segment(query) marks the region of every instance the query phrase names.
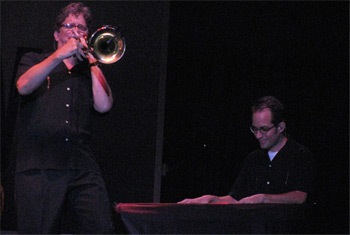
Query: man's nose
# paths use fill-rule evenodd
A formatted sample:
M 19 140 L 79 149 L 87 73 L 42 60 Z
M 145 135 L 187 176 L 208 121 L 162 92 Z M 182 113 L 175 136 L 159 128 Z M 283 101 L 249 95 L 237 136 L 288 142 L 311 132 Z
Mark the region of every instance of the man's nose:
M 74 35 L 79 37 L 79 34 L 77 28 L 78 30 L 77 26 L 76 26 L 72 28 L 73 30 Z
M 255 136 L 258 140 L 259 139 L 263 136 L 262 135 L 258 129 L 255 134 Z

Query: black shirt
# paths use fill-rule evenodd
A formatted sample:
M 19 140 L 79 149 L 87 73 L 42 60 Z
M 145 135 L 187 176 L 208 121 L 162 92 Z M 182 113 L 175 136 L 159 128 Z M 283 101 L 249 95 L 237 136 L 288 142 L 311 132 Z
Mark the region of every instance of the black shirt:
M 279 151 L 272 161 L 270 161 L 267 151 L 262 149 L 257 150 L 248 155 L 244 162 L 239 174 L 229 194 L 232 197 L 237 200 L 249 196 L 262 193 L 265 194 L 280 194 L 298 190 L 308 194 L 308 198 L 313 192 L 314 168 L 313 157 L 310 151 L 305 147 L 297 143 L 288 135 L 288 140 L 284 147 Z
M 81 170 L 89 170 L 98 171 L 98 167 L 93 157 L 92 151 L 89 146 L 90 136 L 90 116 L 93 109 L 92 83 L 90 70 L 87 63 L 80 63 L 69 71 L 62 61 L 49 75 L 46 80 L 34 92 L 29 95 L 21 96 L 19 106 L 16 130 L 16 140 L 17 172 L 33 169 Z M 17 75 L 17 79 L 30 68 L 47 58 L 49 54 L 26 53 L 21 59 Z

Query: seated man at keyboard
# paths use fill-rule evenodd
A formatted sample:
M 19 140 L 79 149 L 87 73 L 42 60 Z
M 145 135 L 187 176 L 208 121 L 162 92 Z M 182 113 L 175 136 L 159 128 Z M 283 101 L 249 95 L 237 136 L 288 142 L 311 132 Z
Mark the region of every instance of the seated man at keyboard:
M 259 142 L 261 148 L 253 152 L 247 156 L 231 190 L 228 195 L 222 196 L 206 195 L 192 199 L 185 199 L 179 202 L 180 204 L 211 203 L 228 203 L 232 204 L 239 203 L 243 204 L 250 203 L 285 203 L 300 204 L 309 200 L 310 196 L 313 192 L 314 168 L 313 157 L 310 150 L 296 142 L 292 137 L 286 134 L 286 123 L 284 119 L 284 109 L 282 103 L 274 97 L 269 96 L 260 98 L 252 108 L 252 125 L 250 129 Z

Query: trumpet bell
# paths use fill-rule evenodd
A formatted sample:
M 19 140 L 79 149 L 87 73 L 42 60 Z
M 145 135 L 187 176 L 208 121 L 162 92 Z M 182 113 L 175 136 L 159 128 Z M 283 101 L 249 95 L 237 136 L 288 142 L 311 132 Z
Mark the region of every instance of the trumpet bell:
M 121 59 L 125 52 L 126 46 L 124 38 L 121 35 L 117 28 L 110 26 L 103 26 L 96 31 L 90 38 L 89 43 L 90 50 L 94 57 L 100 62 L 106 64 L 110 64 L 116 62 Z

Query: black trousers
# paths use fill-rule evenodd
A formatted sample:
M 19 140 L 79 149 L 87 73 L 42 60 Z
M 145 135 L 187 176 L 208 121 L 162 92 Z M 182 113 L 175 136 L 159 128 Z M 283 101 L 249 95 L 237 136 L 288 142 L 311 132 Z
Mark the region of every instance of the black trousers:
M 17 214 L 18 232 L 22 234 L 43 234 L 56 233 L 101 234 L 110 234 L 115 232 L 111 216 L 111 208 L 104 182 L 100 174 L 95 172 L 71 171 L 49 170 L 28 170 L 28 171 L 17 173 L 15 179 L 15 195 L 17 210 Z M 71 218 L 74 222 L 74 226 L 70 228 L 67 227 L 67 223 Z M 75 231 L 66 231 L 71 229 Z

